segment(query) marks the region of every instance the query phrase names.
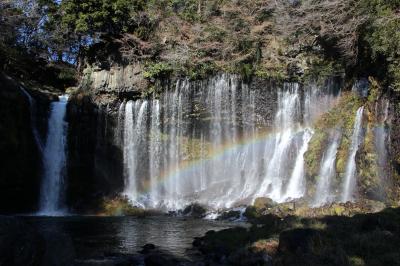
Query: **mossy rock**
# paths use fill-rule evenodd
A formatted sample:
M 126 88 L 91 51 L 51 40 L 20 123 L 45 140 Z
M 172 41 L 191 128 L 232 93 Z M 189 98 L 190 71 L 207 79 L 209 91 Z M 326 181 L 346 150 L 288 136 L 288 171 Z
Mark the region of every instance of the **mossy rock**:
M 344 214 L 346 210 L 347 209 L 343 206 L 339 205 L 336 205 L 332 207 L 333 213 L 334 214 L 340 216 Z
M 142 217 L 146 214 L 144 209 L 134 206 L 131 203 L 127 198 L 121 197 L 116 197 L 118 198 L 104 200 L 103 205 L 103 210 L 102 215 L 111 216 L 135 216 Z
M 307 151 L 304 156 L 305 156 L 305 164 L 306 172 L 308 176 L 314 177 L 315 182 L 315 178 L 319 171 L 321 160 L 322 159 L 324 150 L 326 150 L 326 147 L 328 143 L 328 134 L 324 131 L 320 129 L 317 128 L 311 140 Z
M 260 198 L 256 198 L 253 205 L 257 210 L 260 210 L 272 208 L 276 206 L 277 204 L 276 202 L 269 198 L 263 197 L 258 197 Z

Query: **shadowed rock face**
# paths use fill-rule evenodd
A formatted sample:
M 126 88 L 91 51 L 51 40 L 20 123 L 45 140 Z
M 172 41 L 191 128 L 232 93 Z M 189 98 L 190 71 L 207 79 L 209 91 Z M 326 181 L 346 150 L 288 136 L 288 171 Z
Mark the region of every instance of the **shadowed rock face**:
M 35 211 L 38 200 L 40 184 L 40 154 L 35 142 L 32 132 L 30 118 L 31 120 L 29 101 L 19 88 L 19 84 L 1 73 L 0 76 L 0 149 L 2 156 L 0 163 L 0 213 L 5 213 L 28 212 Z
M 390 136 L 391 144 L 390 142 L 391 147 L 390 152 L 392 157 L 395 164 L 396 169 L 399 174 L 400 170 L 400 105 L 398 104 L 393 104 L 393 110 L 390 110 L 392 117 L 393 115 L 391 126 Z M 398 99 L 400 98 L 400 95 L 397 94 L 396 97 Z M 394 103 L 398 103 L 398 100 L 396 101 L 395 99 Z
M 114 132 L 117 115 L 112 109 L 104 106 L 96 105 L 89 97 L 79 98 L 71 98 L 68 108 L 67 119 L 69 124 L 68 141 L 68 158 L 67 165 L 68 169 L 67 188 L 66 196 L 67 200 L 67 205 L 74 211 L 83 212 L 89 211 L 94 211 L 101 205 L 101 201 L 104 197 L 116 195 L 122 191 L 124 182 L 122 172 L 122 153 L 114 140 Z

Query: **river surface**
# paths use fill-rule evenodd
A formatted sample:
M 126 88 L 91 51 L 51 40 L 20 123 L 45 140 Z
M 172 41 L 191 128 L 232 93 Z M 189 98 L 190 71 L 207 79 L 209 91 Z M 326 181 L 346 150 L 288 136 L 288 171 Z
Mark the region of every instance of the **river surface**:
M 191 260 L 194 253 L 192 247 L 192 243 L 195 237 L 203 236 L 208 230 L 219 230 L 231 227 L 245 225 L 244 223 L 238 223 L 177 217 L 159 216 L 142 218 L 130 217 L 106 217 L 84 216 L 49 217 L 41 216 L 29 216 L 22 218 L 28 223 L 38 229 L 41 234 L 45 235 L 47 239 L 47 243 L 54 243 L 61 246 L 62 254 L 66 249 L 70 249 L 77 261 L 85 261 L 106 256 L 109 254 L 137 254 L 145 244 L 152 243 L 161 249 L 177 257 Z M 54 254 L 60 251 L 54 250 Z

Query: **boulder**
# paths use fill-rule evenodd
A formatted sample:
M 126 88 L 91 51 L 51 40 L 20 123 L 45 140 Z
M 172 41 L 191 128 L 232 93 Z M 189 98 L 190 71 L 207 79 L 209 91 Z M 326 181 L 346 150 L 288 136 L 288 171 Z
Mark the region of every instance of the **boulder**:
M 257 210 L 269 209 L 274 207 L 278 204 L 276 202 L 269 198 L 263 197 L 258 197 L 260 198 L 256 198 L 253 205 Z
M 241 211 L 235 210 L 231 210 L 224 212 L 216 219 L 221 220 L 231 220 L 229 221 L 240 219 L 241 215 Z
M 196 218 L 201 218 L 205 217 L 207 211 L 205 207 L 197 203 L 194 203 L 186 207 L 185 208 L 182 212 L 183 215 L 190 216 Z

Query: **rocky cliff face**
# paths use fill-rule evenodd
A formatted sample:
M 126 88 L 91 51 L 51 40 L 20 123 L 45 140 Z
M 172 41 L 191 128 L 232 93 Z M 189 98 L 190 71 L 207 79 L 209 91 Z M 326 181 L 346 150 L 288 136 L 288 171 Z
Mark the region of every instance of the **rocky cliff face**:
M 143 66 L 139 64 L 132 64 L 125 66 L 121 65 L 117 66 L 113 66 L 108 69 L 102 69 L 98 67 L 93 67 L 85 69 L 83 81 L 87 82 L 92 92 L 99 94 L 111 94 L 125 96 L 138 96 L 142 92 L 148 87 L 148 83 L 143 77 Z
M 36 205 L 38 201 L 40 186 L 40 178 L 41 156 L 32 133 L 30 108 L 28 99 L 22 92 L 19 87 L 20 85 L 7 76 L 0 74 L 0 115 L 1 119 L 0 128 L 0 150 L 2 154 L 0 162 L 0 213 L 30 212 L 36 210 Z
M 117 118 L 117 113 L 113 107 L 96 104 L 91 97 L 79 95 L 72 97 L 68 106 L 67 120 L 69 124 L 68 141 L 68 164 L 67 193 L 67 205 L 74 211 L 83 212 L 96 210 L 101 204 L 103 197 L 115 195 L 122 191 L 124 182 L 122 172 L 122 153 L 120 149 L 117 145 L 114 137 Z

